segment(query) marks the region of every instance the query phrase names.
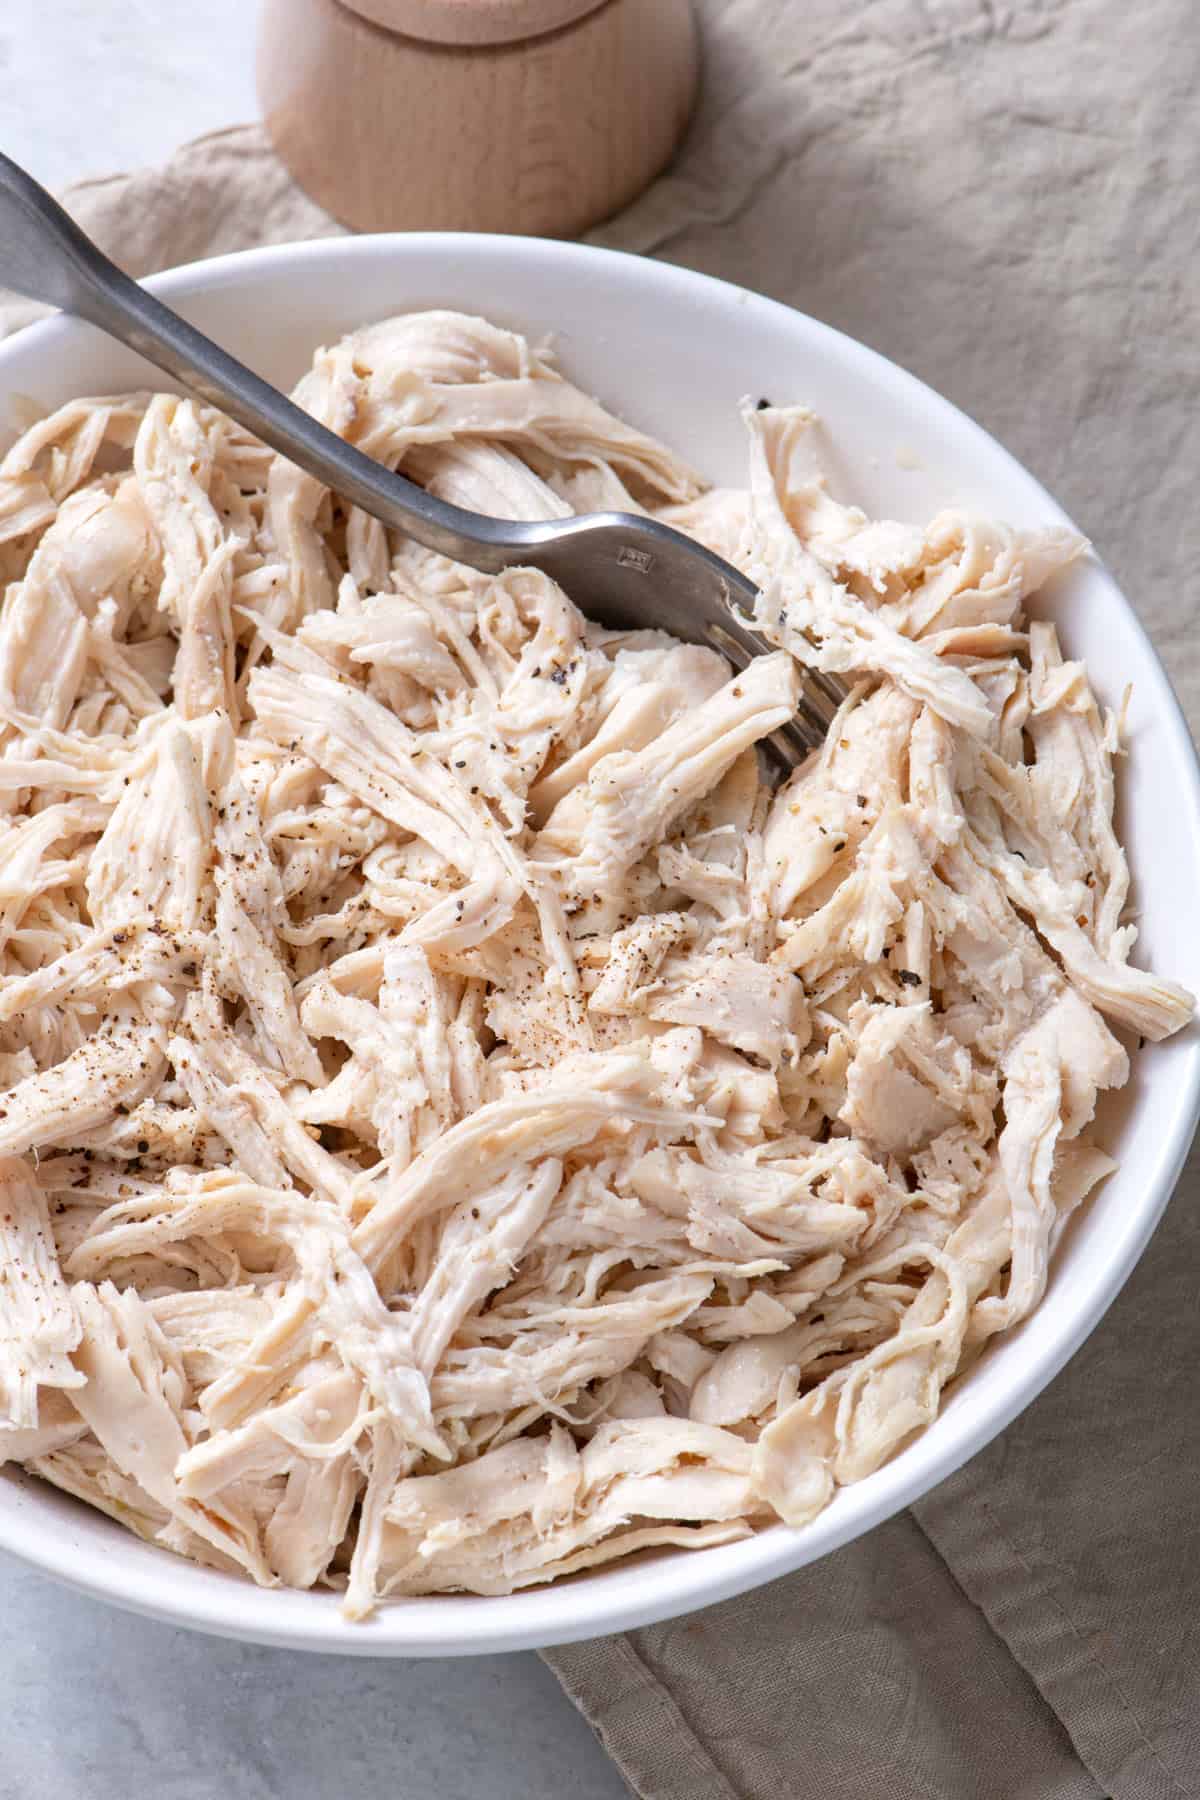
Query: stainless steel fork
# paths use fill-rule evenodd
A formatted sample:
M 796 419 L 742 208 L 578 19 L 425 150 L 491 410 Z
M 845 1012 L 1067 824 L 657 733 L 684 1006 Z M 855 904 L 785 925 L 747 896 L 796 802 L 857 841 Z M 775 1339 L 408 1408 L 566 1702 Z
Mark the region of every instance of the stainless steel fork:
M 125 275 L 92 243 L 45 190 L 9 159 L 0 154 L 0 284 L 85 319 L 159 367 L 345 499 L 436 552 L 488 573 L 514 566 L 536 566 L 558 581 L 586 615 L 605 627 L 622 630 L 651 628 L 719 650 L 738 669 L 771 647 L 746 621 L 758 590 L 739 570 L 681 532 L 657 520 L 618 512 L 590 513 L 559 520 L 530 522 L 492 518 L 443 502 L 346 443 Z M 785 762 L 797 762 L 819 746 L 846 691 L 836 679 L 806 671 L 798 712 L 771 742 Z

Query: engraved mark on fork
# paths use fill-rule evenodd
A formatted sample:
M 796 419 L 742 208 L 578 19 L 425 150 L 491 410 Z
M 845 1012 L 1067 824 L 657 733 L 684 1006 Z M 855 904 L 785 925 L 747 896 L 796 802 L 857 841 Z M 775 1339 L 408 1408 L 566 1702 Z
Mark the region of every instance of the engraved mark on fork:
M 655 560 L 653 554 L 645 550 L 629 546 L 623 546 L 618 550 L 617 561 L 619 566 L 633 568 L 644 574 L 650 573 Z

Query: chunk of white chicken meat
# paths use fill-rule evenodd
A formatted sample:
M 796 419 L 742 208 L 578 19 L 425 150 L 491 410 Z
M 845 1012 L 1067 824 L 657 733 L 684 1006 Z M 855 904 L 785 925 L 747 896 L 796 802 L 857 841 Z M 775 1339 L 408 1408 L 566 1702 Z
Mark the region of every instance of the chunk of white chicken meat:
M 534 852 L 555 870 L 566 894 L 579 900 L 619 885 L 627 872 L 689 806 L 714 788 L 742 751 L 775 731 L 794 711 L 798 695 L 797 671 L 789 658 L 779 655 L 758 658 L 702 705 L 673 723 L 640 751 L 613 750 L 593 765 L 585 782 L 558 802 L 538 837 Z
M 36 1430 L 40 1423 L 39 1400 L 41 1388 L 62 1389 L 78 1385 L 80 1380 L 68 1357 L 80 1340 L 80 1328 L 71 1295 L 62 1276 L 50 1223 L 46 1196 L 26 1164 L 17 1157 L 5 1157 L 0 1163 L 0 1428 L 15 1430 Z

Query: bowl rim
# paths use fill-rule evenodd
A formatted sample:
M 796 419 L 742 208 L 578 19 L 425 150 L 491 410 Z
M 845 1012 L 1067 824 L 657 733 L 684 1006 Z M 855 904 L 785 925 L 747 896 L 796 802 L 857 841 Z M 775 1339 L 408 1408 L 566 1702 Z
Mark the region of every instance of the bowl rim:
M 1106 1312 L 1135 1266 L 1171 1197 L 1200 1118 L 1200 1049 L 1194 1025 L 1173 1113 L 1141 1178 L 1149 1199 L 1114 1230 L 1102 1276 L 1080 1293 L 1059 1292 L 1052 1341 L 1034 1360 L 996 1380 L 946 1445 L 936 1439 L 937 1419 L 906 1451 L 855 1488 L 860 1504 L 847 1518 L 825 1512 L 800 1533 L 777 1524 L 733 1545 L 666 1557 L 653 1563 L 653 1580 L 611 1581 L 620 1563 L 576 1580 L 500 1597 L 439 1597 L 386 1603 L 369 1621 L 352 1624 L 342 1618 L 335 1593 L 267 1589 L 190 1564 L 132 1538 L 128 1547 L 153 1553 L 130 1569 L 119 1555 L 90 1554 L 81 1567 L 70 1534 L 28 1513 L 17 1490 L 42 1485 L 38 1478 L 6 1471 L 0 1486 L 0 1547 L 60 1582 L 125 1609 L 209 1633 L 313 1652 L 394 1656 L 472 1654 L 545 1647 L 626 1630 L 707 1607 L 797 1570 L 865 1534 L 951 1475 L 1003 1430 L 1056 1376 Z M 973 419 L 911 372 L 845 333 L 792 307 L 714 276 L 608 247 L 535 238 L 459 232 L 416 232 L 323 238 L 233 252 L 162 271 L 143 282 L 149 291 L 182 304 L 272 268 L 363 261 L 429 250 L 475 258 L 497 254 L 532 263 L 635 265 L 667 303 L 707 294 L 725 306 L 752 301 L 833 354 L 853 361 L 909 396 L 926 417 L 943 420 L 1018 475 L 1054 522 L 1070 526 L 1070 518 L 1031 472 Z M 1200 828 L 1200 761 L 1180 704 L 1140 617 L 1100 560 L 1096 560 L 1144 653 L 1153 702 L 1185 777 L 1178 808 Z M 0 345 L 0 397 L 11 350 L 36 348 L 51 363 L 56 349 L 88 326 L 57 314 L 20 330 Z

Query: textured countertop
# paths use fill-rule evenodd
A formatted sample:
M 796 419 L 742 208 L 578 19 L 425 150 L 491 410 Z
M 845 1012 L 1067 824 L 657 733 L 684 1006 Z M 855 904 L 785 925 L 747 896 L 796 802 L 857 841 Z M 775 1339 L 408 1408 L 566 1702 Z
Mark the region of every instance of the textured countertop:
M 153 1624 L 82 1598 L 0 1556 L 0 1683 L 9 1722 L 0 1769 L 0 1800 L 118 1800 L 152 1791 L 162 1800 L 320 1800 L 337 1793 L 357 1800 L 544 1800 L 618 1800 L 629 1791 L 551 1675 L 533 1654 L 416 1663 L 307 1656 L 225 1642 Z M 256 115 L 252 73 L 254 8 L 248 0 L 121 0 L 5 0 L 0 9 L 0 146 L 49 186 L 162 160 L 183 140 Z

